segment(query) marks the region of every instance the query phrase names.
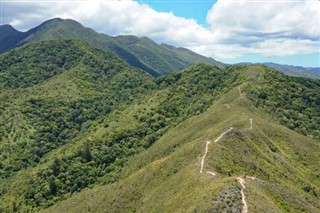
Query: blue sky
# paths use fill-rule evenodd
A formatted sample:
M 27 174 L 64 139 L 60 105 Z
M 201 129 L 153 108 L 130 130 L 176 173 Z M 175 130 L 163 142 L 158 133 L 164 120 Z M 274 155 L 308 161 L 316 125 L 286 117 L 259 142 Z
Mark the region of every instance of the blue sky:
M 208 27 L 208 24 L 206 20 L 207 14 L 208 12 L 217 1 L 203 0 L 196 1 L 184 0 L 139 0 L 138 2 L 144 3 L 149 5 L 157 11 L 162 12 L 173 12 L 174 15 L 187 18 L 196 19 L 197 23 L 205 27 Z M 240 57 L 235 58 L 231 59 L 224 59 L 223 61 L 226 63 L 253 62 L 251 63 L 268 62 L 272 62 L 281 64 L 285 64 L 301 66 L 312 66 L 320 67 L 320 51 L 312 54 L 299 54 L 281 57 L 281 56 L 276 57 L 274 56 L 266 56 L 258 54 L 245 54 Z M 320 29 L 320 22 L 316 23 Z
M 26 0 L 22 1 L 14 0 L 1 0 L 1 24 L 10 24 L 18 30 L 25 31 L 36 26 L 49 19 L 57 17 L 74 19 L 86 26 L 100 32 L 112 35 L 128 34 L 148 37 L 159 43 L 165 43 L 190 49 L 198 53 L 226 63 L 253 62 L 270 62 L 301 66 L 320 66 L 320 0 L 293 0 L 289 1 L 277 0 L 268 1 L 258 0 L 219 0 L 215 1 L 201 0 L 140 0 L 136 1 L 124 0 L 89 0 L 73 1 L 63 0 Z
M 211 8 L 216 1 L 204 0 L 195 1 L 185 0 L 139 0 L 138 2 L 144 3 L 149 5 L 156 10 L 160 12 L 168 12 L 173 11 L 174 15 L 182 17 L 195 19 L 198 23 L 199 24 L 206 27 L 207 26 L 206 17 L 207 13 Z

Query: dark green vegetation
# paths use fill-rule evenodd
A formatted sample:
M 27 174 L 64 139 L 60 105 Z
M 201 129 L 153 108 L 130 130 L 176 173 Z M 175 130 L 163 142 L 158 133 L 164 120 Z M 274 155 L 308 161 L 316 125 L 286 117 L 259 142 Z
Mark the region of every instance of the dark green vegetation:
M 320 85 L 320 81 L 316 80 L 293 77 L 286 76 L 274 71 L 270 71 L 265 74 L 263 82 L 254 88 L 252 87 L 249 89 L 251 94 L 251 100 L 255 103 L 255 107 L 259 107 L 264 109 L 282 124 L 286 125 L 286 126 L 303 134 L 319 140 L 320 138 Z
M 160 45 L 145 37 L 139 38 L 135 36 L 119 36 L 113 37 L 103 34 L 98 33 L 91 29 L 83 26 L 79 23 L 73 20 L 56 18 L 45 22 L 39 26 L 32 29 L 24 33 L 17 31 L 10 26 L 6 25 L 0 26 L 1 41 L 0 53 L 22 45 L 28 42 L 35 41 L 59 39 L 79 39 L 87 42 L 92 45 L 107 51 L 111 51 L 115 53 L 121 58 L 127 62 L 132 66 L 139 68 L 154 76 L 176 72 L 187 67 L 195 64 L 201 62 L 223 66 L 220 62 L 215 61 L 214 59 L 205 57 L 183 48 L 176 48 L 172 46 L 164 44 Z
M 0 139 L 1 143 L 1 176 L 2 196 L 7 187 L 5 179 L 9 181 L 20 171 L 44 163 L 48 153 L 84 134 L 90 126 L 90 122 L 100 120 L 112 111 L 113 106 L 117 106 L 122 103 L 130 103 L 133 99 L 133 95 L 138 96 L 149 87 L 150 76 L 132 68 L 115 56 L 91 47 L 86 43 L 74 41 L 52 41 L 26 45 L 0 56 L 1 64 L 1 105 L 0 109 L 1 121 Z M 46 179 L 42 179 L 43 175 L 40 171 L 34 179 L 30 178 L 27 194 L 23 195 L 30 204 L 36 206 L 49 196 L 56 194 L 60 189 L 56 188 L 51 178 L 61 173 L 62 169 L 66 164 L 60 164 L 59 158 L 47 168 L 52 168 Z M 79 148 L 78 154 L 86 163 L 91 159 L 87 147 Z M 82 161 L 77 165 L 68 165 L 66 169 L 72 172 L 72 176 L 67 177 L 69 181 L 74 179 Z M 69 192 L 85 187 L 91 182 L 85 179 L 83 187 L 79 182 L 77 187 Z M 37 182 L 33 182 L 39 178 L 44 181 L 43 186 Z M 44 198 L 39 197 L 38 191 L 45 194 Z M 48 185 L 49 192 L 45 190 Z
M 23 206 L 30 208 L 47 207 L 56 201 L 84 188 L 95 184 L 109 182 L 114 180 L 113 174 L 120 170 L 127 157 L 143 150 L 151 145 L 170 128 L 176 125 L 188 117 L 201 113 L 209 107 L 215 96 L 235 84 L 236 74 L 223 71 L 208 65 L 200 65 L 181 73 L 153 80 L 145 74 L 132 68 L 113 55 L 91 47 L 86 43 L 69 40 L 56 40 L 29 44 L 4 54 L 0 56 L 1 72 L 1 160 L 2 194 L 12 193 L 10 189 L 10 182 L 20 178 L 17 173 L 27 173 L 31 171 L 36 171 L 36 175 L 28 179 L 27 188 L 20 187 L 23 192 L 19 191 L 20 199 L 15 199 L 16 208 Z M 113 127 L 112 123 L 118 121 L 118 113 L 122 114 L 123 109 L 133 104 L 141 105 L 156 93 L 155 104 L 148 105 L 134 112 L 132 122 Z M 99 138 L 87 136 L 98 128 L 102 128 Z M 59 148 L 77 142 L 71 153 L 65 148 Z M 48 163 L 57 149 L 61 150 L 62 154 L 52 158 L 52 163 Z M 208 76 L 215 79 L 210 80 Z
M 319 208 L 320 181 L 319 106 L 319 81 L 300 78 L 288 77 L 262 65 L 220 67 L 204 64 L 198 64 L 177 73 L 155 78 L 131 66 L 113 54 L 91 46 L 83 41 L 71 40 L 49 40 L 29 43 L 0 55 L 0 212 L 31 212 L 51 207 L 47 211 L 58 212 L 102 212 L 107 209 L 111 212 L 167 212 L 240 211 L 242 206 L 240 188 L 234 177 L 246 173 L 260 180 L 247 180 L 245 191 L 250 212 L 290 212 L 294 211 L 317 212 Z M 201 159 L 207 140 L 213 141 L 231 126 L 235 128 L 233 133 L 210 145 L 205 165 L 206 170 L 214 171 L 217 176 L 199 172 Z M 242 131 L 249 126 L 249 118 L 253 118 L 252 130 Z M 281 92 L 286 93 L 286 97 L 281 96 Z

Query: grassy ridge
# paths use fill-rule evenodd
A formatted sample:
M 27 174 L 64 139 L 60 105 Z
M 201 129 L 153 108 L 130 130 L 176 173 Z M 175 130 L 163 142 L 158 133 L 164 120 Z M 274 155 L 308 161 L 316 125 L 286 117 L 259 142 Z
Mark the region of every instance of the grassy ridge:
M 318 142 L 294 132 L 261 116 L 246 98 L 240 100 L 238 88 L 236 88 L 225 95 L 204 113 L 188 119 L 169 131 L 147 150 L 132 158 L 125 166 L 120 181 L 112 184 L 85 191 L 45 211 L 50 212 L 64 211 L 73 212 L 101 212 L 107 210 L 111 212 L 201 212 L 213 210 L 218 211 L 240 211 L 242 206 L 239 195 L 240 187 L 235 181 L 235 176 L 246 174 L 260 178 L 256 181 L 247 179 L 245 191 L 250 212 L 283 212 L 298 211 L 317 212 L 320 207 L 318 203 L 319 199 L 310 191 L 306 191 L 304 187 L 310 185 L 313 191 L 318 195 L 320 183 L 318 179 L 320 146 Z M 206 140 L 214 141 L 218 136 L 231 126 L 236 128 L 236 134 L 228 135 L 216 144 L 211 143 L 205 165 L 205 170 L 213 171 L 219 174 L 213 176 L 204 173 L 200 174 L 200 161 L 204 151 Z M 242 130 L 249 126 L 249 118 L 253 118 L 253 130 L 243 132 Z M 313 149 L 313 155 L 305 155 L 305 149 Z M 229 104 L 230 109 L 224 105 Z
M 203 64 L 199 64 L 178 73 L 154 79 L 148 75 L 129 66 L 111 53 L 106 53 L 83 42 L 71 40 L 31 43 L 0 56 L 1 71 L 0 116 L 0 172 L 1 177 L 0 192 L 0 209 L 4 211 L 16 211 L 25 212 L 43 209 L 65 200 L 50 211 L 101 211 L 106 208 L 115 211 L 173 212 L 178 211 L 208 211 L 216 208 L 222 211 L 239 211 L 241 204 L 238 185 L 233 177 L 246 173 L 259 178 L 263 183 L 248 180 L 248 187 L 256 191 L 247 191 L 260 198 L 256 203 L 248 198 L 248 204 L 259 211 L 258 202 L 276 211 L 291 211 L 296 209 L 316 212 L 319 190 L 319 143 L 314 139 L 299 134 L 275 122 L 269 99 L 274 100 L 279 94 L 264 89 L 275 85 L 279 88 L 287 89 L 293 84 L 304 89 L 292 94 L 300 98 L 305 93 L 310 94 L 307 104 L 310 109 L 305 117 L 295 116 L 295 122 L 304 124 L 316 121 L 313 115 L 317 108 L 315 92 L 319 82 L 303 79 L 286 78 L 263 66 L 235 66 L 224 68 Z M 213 141 L 231 126 L 237 129 L 216 144 L 211 143 L 204 171 L 215 171 L 217 176 L 199 174 L 200 160 L 203 154 L 206 140 Z M 296 98 L 281 99 L 278 117 L 296 102 Z M 267 92 L 268 101 L 262 102 L 260 91 Z M 253 130 L 242 131 L 249 127 L 249 118 L 253 118 Z M 21 80 L 14 78 L 19 72 L 27 78 Z M 306 131 L 314 132 L 313 126 L 305 125 Z M 42 60 L 47 60 L 50 66 L 41 65 Z M 291 111 L 297 114 L 299 109 L 292 107 Z M 51 72 L 55 66 L 60 72 Z M 39 67 L 36 58 L 41 58 Z M 314 151 L 306 156 L 308 150 Z M 87 188 L 94 188 L 83 192 Z

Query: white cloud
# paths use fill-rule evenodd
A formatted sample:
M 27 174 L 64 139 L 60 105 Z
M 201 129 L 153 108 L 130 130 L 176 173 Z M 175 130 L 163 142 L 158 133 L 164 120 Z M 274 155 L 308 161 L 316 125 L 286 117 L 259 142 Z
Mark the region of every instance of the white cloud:
M 282 37 L 290 37 L 302 36 L 309 39 L 319 39 L 320 33 L 319 27 L 320 15 L 319 1 L 286 1 L 256 2 L 258 1 L 253 2 L 241 0 L 236 2 L 220 1 L 214 5 L 208 13 L 207 20 L 210 25 L 211 23 L 212 30 L 219 30 L 230 33 L 233 35 L 236 34 L 241 36 L 254 35 L 258 33 L 263 34 L 266 36 L 273 36 L 278 33 Z
M 208 12 L 207 16 L 208 28 L 201 26 L 194 20 L 176 16 L 172 13 L 158 12 L 149 6 L 135 1 L 90 1 L 70 1 L 52 2 L 38 1 L 3 3 L 3 21 L 10 24 L 19 29 L 27 29 L 35 26 L 48 19 L 56 17 L 75 19 L 84 25 L 109 35 L 132 34 L 140 36 L 147 36 L 157 41 L 185 47 L 200 53 L 220 60 L 240 57 L 245 54 L 259 54 L 267 56 L 280 56 L 315 53 L 320 51 L 320 1 L 274 1 L 270 2 L 262 1 L 235 1 L 219 0 Z
M 298 54 L 305 54 L 319 52 L 320 38 L 320 6 L 319 1 L 273 1 L 269 2 L 263 1 L 246 1 L 242 0 L 237 2 L 223 1 L 219 1 L 212 7 L 207 16 L 207 22 L 210 24 L 212 31 L 219 31 L 224 32 L 217 42 L 228 44 L 240 44 L 243 49 L 244 53 L 251 53 L 260 54 L 268 56 L 282 56 Z
M 9 24 L 13 26 L 18 26 L 23 24 L 23 22 L 21 20 L 13 18 Z

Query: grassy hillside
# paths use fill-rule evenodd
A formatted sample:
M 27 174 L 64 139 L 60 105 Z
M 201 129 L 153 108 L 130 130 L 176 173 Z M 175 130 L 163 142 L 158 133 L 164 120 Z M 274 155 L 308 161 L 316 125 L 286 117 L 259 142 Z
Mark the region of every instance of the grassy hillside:
M 276 123 L 268 116 L 264 116 L 252 103 L 248 98 L 247 90 L 249 84 L 247 82 L 221 95 L 208 110 L 185 121 L 170 130 L 148 149 L 133 157 L 126 163 L 118 181 L 114 183 L 92 189 L 86 190 L 42 212 L 189 212 L 241 212 L 242 207 L 240 190 L 242 186 L 235 181 L 235 177 L 246 175 L 245 182 L 246 189 L 244 191 L 249 212 L 320 212 L 319 199 L 320 185 L 319 172 L 320 142 L 304 136 Z M 206 141 L 211 141 L 204 163 L 204 172 L 200 174 L 201 160 L 205 152 Z M 235 129 L 220 139 L 217 143 L 213 143 L 218 137 L 231 127 Z M 263 67 L 252 67 L 245 71 L 247 75 Z M 216 176 L 206 172 L 208 171 L 216 173 Z M 253 121 L 250 129 L 250 117 Z
M 132 66 L 136 67 L 145 71 L 154 76 L 177 72 L 183 69 L 201 62 L 223 66 L 222 63 L 218 62 L 213 59 L 202 56 L 191 51 L 166 45 L 160 45 L 147 38 L 140 38 L 133 36 L 122 36 L 112 37 L 104 34 L 98 33 L 91 29 L 83 26 L 74 20 L 54 18 L 56 19 L 49 20 L 38 26 L 24 33 L 16 31 L 11 26 L 12 30 L 7 36 L 2 37 L 0 42 L 8 44 L 5 46 L 1 46 L 0 53 L 32 41 L 63 39 L 77 39 L 82 40 L 105 51 L 112 51 Z M 8 26 L 6 25 L 0 27 L 0 32 L 7 31 Z M 22 35 L 20 36 L 15 36 L 16 32 Z M 12 42 L 7 42 L 9 37 L 11 38 Z
M 107 209 L 111 212 L 153 212 L 210 211 L 214 209 L 220 211 L 239 212 L 242 207 L 241 185 L 234 178 L 246 174 L 259 179 L 244 178 L 246 200 L 250 211 L 260 212 L 267 208 L 270 212 L 295 211 L 318 212 L 319 202 L 319 142 L 317 138 L 317 126 L 307 125 L 318 120 L 317 90 L 320 82 L 306 79 L 289 78 L 262 65 L 234 66 L 226 68 L 203 64 L 199 64 L 175 74 L 154 78 L 130 66 L 114 55 L 95 48 L 84 42 L 73 40 L 32 42 L 0 56 L 0 179 L 0 210 L 6 212 L 32 212 L 54 206 L 47 211 L 60 212 L 85 211 L 98 212 Z M 291 130 L 276 121 L 288 111 L 295 117 L 289 118 L 300 124 Z M 279 95 L 272 87 L 287 91 L 293 97 L 280 99 L 277 114 L 273 114 L 273 103 Z M 309 99 L 303 103 L 309 110 L 305 112 L 294 106 L 305 99 L 303 94 L 309 94 Z M 200 174 L 202 158 L 204 163 Z M 291 128 L 290 123 L 282 122 Z M 294 92 L 294 88 L 302 88 Z M 206 146 L 208 151 L 205 157 Z M 304 136 L 297 131 L 309 136 Z

